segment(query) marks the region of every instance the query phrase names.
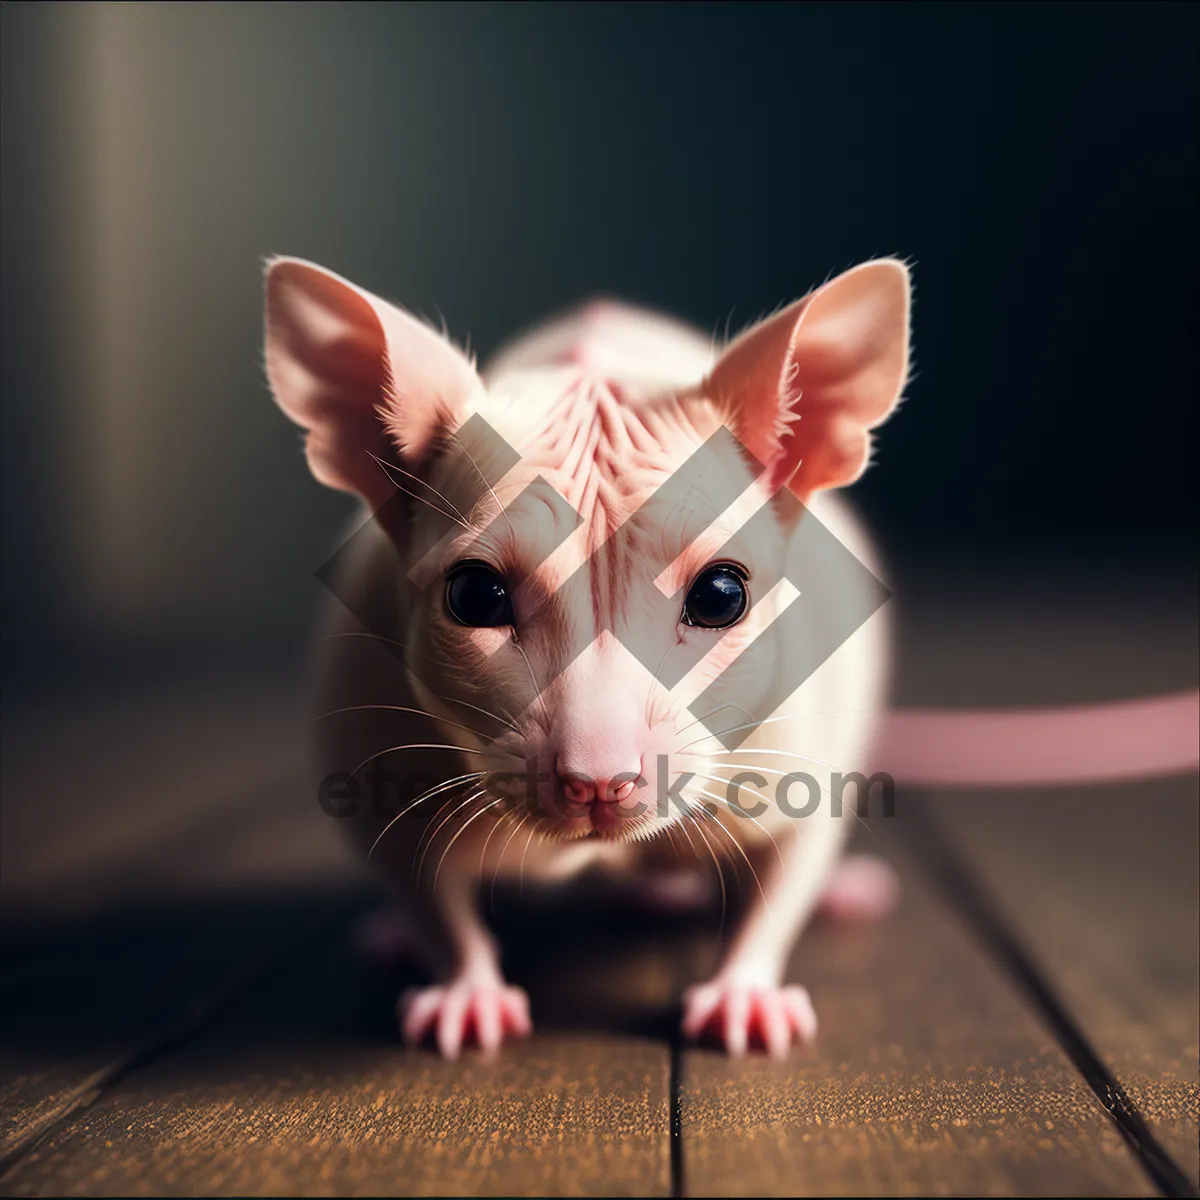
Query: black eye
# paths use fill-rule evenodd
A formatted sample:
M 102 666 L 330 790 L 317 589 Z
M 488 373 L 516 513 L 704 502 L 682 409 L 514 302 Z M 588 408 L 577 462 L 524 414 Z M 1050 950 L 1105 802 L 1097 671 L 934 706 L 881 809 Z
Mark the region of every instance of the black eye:
M 497 627 L 513 624 L 513 618 L 509 596 L 503 578 L 485 563 L 467 562 L 455 566 L 447 578 L 446 591 L 446 606 L 451 616 L 462 624 L 475 627 Z
M 725 628 L 734 624 L 744 615 L 749 601 L 745 578 L 741 570 L 725 563 L 708 567 L 694 581 L 686 596 L 682 618 L 685 624 L 714 629 Z

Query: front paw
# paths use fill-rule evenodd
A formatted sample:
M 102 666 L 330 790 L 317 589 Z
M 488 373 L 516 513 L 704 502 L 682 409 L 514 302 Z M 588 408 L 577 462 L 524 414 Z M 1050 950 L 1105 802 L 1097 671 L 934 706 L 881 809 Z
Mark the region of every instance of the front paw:
M 749 1048 L 764 1049 L 774 1058 L 785 1058 L 793 1043 L 806 1044 L 815 1039 L 817 1023 L 809 995 L 803 987 L 744 983 L 732 979 L 713 981 L 690 988 L 684 999 L 683 1034 L 694 1041 L 705 1035 L 715 1038 L 732 1056 L 741 1056 Z
M 502 980 L 483 983 L 465 978 L 443 985 L 409 990 L 401 996 L 397 1006 L 403 1035 L 410 1045 L 417 1045 L 432 1032 L 440 1052 L 446 1059 L 455 1059 L 471 1035 L 484 1052 L 495 1052 L 507 1036 L 526 1036 L 532 1031 L 527 994 L 522 989 L 504 984 Z

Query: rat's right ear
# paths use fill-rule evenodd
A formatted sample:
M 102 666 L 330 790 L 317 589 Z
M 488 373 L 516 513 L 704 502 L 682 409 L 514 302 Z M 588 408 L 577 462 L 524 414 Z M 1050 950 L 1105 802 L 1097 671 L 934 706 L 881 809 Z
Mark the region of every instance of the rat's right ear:
M 724 352 L 704 385 L 709 395 L 727 413 L 742 444 L 768 468 L 767 481 L 772 492 L 786 486 L 804 503 L 817 490 L 846 486 L 860 477 L 868 462 L 872 432 L 896 407 L 909 370 L 910 278 L 906 264 L 891 258 L 871 261 L 847 271 L 738 337 Z
M 276 258 L 267 265 L 265 365 L 272 392 L 285 414 L 308 431 L 306 453 L 313 475 L 327 486 L 356 493 L 378 511 L 396 492 L 381 464 L 396 461 L 396 450 L 410 466 L 419 463 L 440 431 L 456 428 L 483 386 L 470 361 L 447 340 L 409 314 L 319 266 L 299 259 Z

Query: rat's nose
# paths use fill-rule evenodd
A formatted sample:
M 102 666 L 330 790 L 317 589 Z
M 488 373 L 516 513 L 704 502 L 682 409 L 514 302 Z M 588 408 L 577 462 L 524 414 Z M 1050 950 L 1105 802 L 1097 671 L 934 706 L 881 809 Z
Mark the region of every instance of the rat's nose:
M 583 771 L 565 769 L 560 762 L 558 773 L 563 794 L 569 802 L 579 805 L 606 802 L 618 803 L 627 800 L 639 786 L 640 770 L 636 769 L 603 775 L 593 775 Z

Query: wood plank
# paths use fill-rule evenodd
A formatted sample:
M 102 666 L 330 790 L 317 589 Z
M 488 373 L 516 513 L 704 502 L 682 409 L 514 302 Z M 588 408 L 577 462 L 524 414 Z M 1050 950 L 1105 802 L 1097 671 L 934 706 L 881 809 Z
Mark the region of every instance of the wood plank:
M 0 930 L 0 955 L 17 965 L 5 973 L 0 998 L 0 1164 L 22 1151 L 32 1139 L 106 1085 L 107 1079 L 164 1039 L 202 1019 L 290 949 L 363 900 L 339 891 L 314 887 L 302 893 L 245 894 L 188 903 L 163 901 L 153 907 L 109 907 L 84 920 L 45 922 Z
M 298 751 L 303 728 L 290 688 L 274 680 L 225 680 L 198 686 L 133 690 L 98 702 L 66 702 L 6 718 L 4 769 L 4 879 L 0 947 L 6 968 L 0 980 L 0 1162 L 6 1161 L 141 1054 L 353 902 L 349 855 L 314 800 L 307 804 Z
M 1200 919 L 1200 811 L 1195 777 L 1089 789 L 1065 788 L 1029 793 L 992 792 L 939 797 L 934 810 L 1015 932 L 1032 951 L 1038 966 L 1101 1059 L 1108 1065 L 1157 1138 L 1195 1186 L 1200 1185 Z
M 548 922 L 533 940 L 552 953 L 548 959 L 530 950 L 524 958 L 541 960 L 543 985 L 516 970 L 513 977 L 529 983 L 538 1034 L 490 1062 L 471 1052 L 456 1064 L 399 1046 L 392 1007 L 403 978 L 355 962 L 342 935 L 321 955 L 294 967 L 200 1039 L 128 1078 L 27 1155 L 0 1184 L 3 1194 L 349 1194 L 669 1194 L 668 1049 L 665 1043 L 632 1033 L 583 1031 L 606 978 L 621 981 L 621 963 L 607 964 L 595 945 L 580 946 L 578 913 L 554 932 Z M 552 952 L 571 943 L 594 963 L 590 985 L 568 988 L 554 1004 L 558 963 Z M 665 995 L 662 971 L 644 970 L 636 953 L 623 970 L 645 980 L 652 1014 Z
M 810 988 L 820 1025 L 817 1044 L 782 1064 L 755 1058 L 735 1063 L 713 1051 L 689 1050 L 683 1057 L 680 1103 L 684 1189 L 695 1196 L 1156 1194 L 1094 1096 L 1053 1039 L 961 923 L 903 858 L 896 857 L 906 881 L 906 899 L 894 918 L 876 928 L 842 929 L 818 925 L 801 941 L 788 978 Z M 880 833 L 893 851 L 897 839 Z M 902 797 L 895 822 L 904 820 Z
M 704 969 L 680 964 L 696 941 L 683 927 L 666 939 L 550 898 L 537 915 L 499 916 L 517 938 L 509 966 L 532 989 L 539 1036 L 490 1065 L 473 1057 L 454 1065 L 398 1048 L 390 1013 L 398 978 L 360 973 L 337 948 L 291 972 L 194 1042 L 157 1057 L 74 1117 L 0 1182 L 0 1192 L 425 1193 L 661 1192 L 670 1188 L 665 1035 L 675 1027 L 677 991 Z M 782 1068 L 759 1061 L 733 1065 L 702 1052 L 686 1056 L 683 1096 L 691 1106 L 684 1183 L 693 1192 L 792 1194 L 868 1191 L 1149 1193 L 1147 1181 L 1051 1038 L 945 908 L 916 886 L 898 921 L 880 931 L 817 931 L 800 949 L 797 978 L 812 988 L 824 1028 L 816 1054 Z M 74 836 L 47 856 L 22 853 L 32 894 L 51 880 L 75 881 L 72 911 L 79 914 L 93 886 L 107 893 L 137 878 L 141 892 L 250 884 L 269 868 L 283 885 L 336 844 L 311 804 L 292 811 L 282 795 L 257 808 L 245 838 L 224 839 L 220 825 L 245 808 L 247 797 L 224 792 L 206 825 L 205 812 L 233 775 L 260 789 L 259 766 L 292 736 L 274 716 L 256 730 L 216 688 L 220 753 L 189 724 L 213 709 L 213 699 L 196 700 L 195 717 L 155 716 L 150 777 L 158 789 L 178 781 L 183 824 L 155 813 L 112 822 L 84 789 L 68 802 L 79 768 L 56 734 L 30 755 L 47 791 L 44 762 L 56 771 L 37 833 Z M 112 941 L 92 960 L 62 939 L 48 943 L 60 970 L 57 1022 L 86 1044 L 105 1044 L 88 1018 L 96 993 L 128 985 L 139 962 L 171 959 L 171 928 L 157 940 Z M 129 717 L 122 710 L 92 742 L 124 746 L 107 771 L 129 780 Z M 199 787 L 180 771 L 191 741 L 208 748 Z M 35 946 L 10 942 L 27 981 L 44 969 Z M 165 917 L 205 975 L 202 937 Z M 99 870 L 87 859 L 92 843 L 113 851 Z M 1008 700 L 1031 698 L 1014 671 Z M 253 897 L 242 893 L 229 911 L 253 911 Z M 947 698 L 928 685 L 915 699 L 933 702 Z M 74 946 L 84 946 L 87 925 L 79 921 Z M 254 707 L 273 712 L 268 690 Z
M 1197 911 L 1200 906 L 1197 781 L 1194 777 L 1124 786 L 948 793 L 930 800 L 931 812 L 969 859 L 971 870 L 1100 1057 L 1105 1061 L 1159 1140 L 1196 1187 L 1200 1177 L 1197 1155 L 1197 1060 L 1200 1050 Z M 1163 694 L 1197 686 L 1197 577 L 1192 559 L 1119 562 L 1099 556 L 1086 577 L 1067 555 L 1011 570 L 1003 565 L 915 572 L 902 597 L 899 690 L 902 703 L 991 707 L 1090 703 Z
M 347 922 L 323 961 L 307 964 L 245 1011 L 235 1006 L 211 1037 L 170 1052 L 160 1035 L 236 968 L 264 961 L 308 919 L 365 904 L 363 877 L 340 846 L 337 828 L 306 797 L 292 769 L 298 740 L 278 717 L 277 691 L 265 683 L 234 697 L 219 687 L 198 694 L 130 696 L 109 709 L 60 710 L 25 723 L 20 753 L 6 764 L 9 796 L 20 800 L 14 888 L 7 888 L 6 958 L 18 968 L 6 975 L 0 1061 L 8 1086 L 0 1095 L 8 1145 L 25 1151 L 0 1188 L 80 1192 L 186 1190 L 207 1171 L 212 1190 L 321 1192 L 330 1176 L 344 1180 L 334 1191 L 486 1190 L 539 1192 L 669 1192 L 668 1049 L 659 1036 L 675 983 L 652 950 L 605 938 L 600 913 L 576 903 L 568 916 L 557 895 L 529 896 L 522 913 L 508 918 L 512 976 L 530 983 L 540 1034 L 533 1044 L 513 1046 L 499 1065 L 407 1054 L 398 1046 L 392 1006 L 403 979 L 365 975 L 347 956 Z M 331 1121 L 353 1113 L 340 1151 L 312 1145 L 297 1112 L 304 1079 L 320 1077 Z M 101 1143 L 96 1161 L 87 1160 L 87 1132 L 106 1119 L 130 1142 L 118 1152 Z M 402 1098 L 380 1130 L 376 1160 L 369 1155 L 377 1099 L 389 1091 Z M 247 1143 L 243 1121 L 230 1111 L 230 1096 L 265 1126 L 261 1142 Z M 153 1139 L 173 1112 L 183 1136 L 160 1145 Z M 223 1115 L 209 1131 L 188 1115 L 215 1107 Z M 234 1077 L 211 1090 L 211 1065 L 223 1063 Z M 406 1160 L 386 1152 L 395 1138 L 412 1144 Z M 31 1152 L 23 1142 L 31 1132 L 46 1135 Z M 247 706 L 270 713 L 264 723 Z

